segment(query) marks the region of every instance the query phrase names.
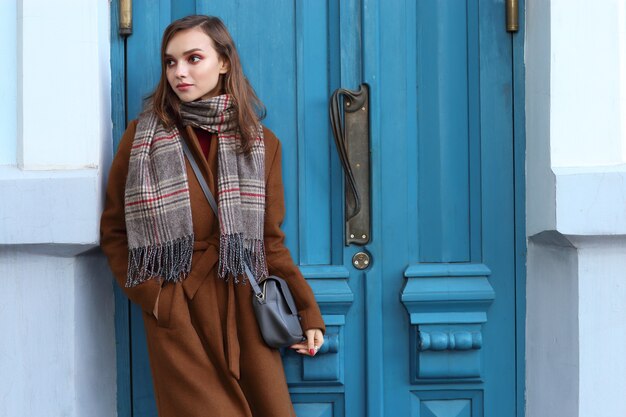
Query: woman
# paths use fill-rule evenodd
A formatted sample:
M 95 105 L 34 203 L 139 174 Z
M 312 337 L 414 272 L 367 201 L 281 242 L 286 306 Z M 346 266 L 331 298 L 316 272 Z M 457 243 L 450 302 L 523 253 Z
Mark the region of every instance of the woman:
M 291 258 L 280 227 L 285 212 L 281 168 L 281 145 L 272 132 L 259 124 L 264 109 L 244 75 L 234 43 L 224 25 L 217 17 L 189 16 L 169 24 L 164 33 L 161 48 L 162 73 L 159 83 L 138 120 L 131 122 L 121 141 L 110 172 L 105 207 L 101 221 L 101 245 L 117 280 L 130 299 L 142 308 L 159 416 L 268 417 L 294 416 L 279 352 L 267 346 L 261 336 L 252 307 L 252 292 L 243 273 L 243 262 L 247 261 L 257 279 L 275 274 L 286 279 L 295 298 L 307 340 L 290 347 L 299 353 L 313 356 L 323 343 L 324 323 L 310 287 Z M 214 215 L 182 150 L 181 141 L 187 142 L 219 204 L 219 221 Z

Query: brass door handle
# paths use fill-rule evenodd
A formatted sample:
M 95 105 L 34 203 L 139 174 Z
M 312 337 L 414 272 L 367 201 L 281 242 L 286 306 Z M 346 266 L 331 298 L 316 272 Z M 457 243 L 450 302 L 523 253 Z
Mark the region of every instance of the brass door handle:
M 509 32 L 517 32 L 519 29 L 519 7 L 518 0 L 506 0 L 506 30 Z
M 132 34 L 132 0 L 119 0 L 119 29 L 118 33 L 123 36 L 127 36 Z

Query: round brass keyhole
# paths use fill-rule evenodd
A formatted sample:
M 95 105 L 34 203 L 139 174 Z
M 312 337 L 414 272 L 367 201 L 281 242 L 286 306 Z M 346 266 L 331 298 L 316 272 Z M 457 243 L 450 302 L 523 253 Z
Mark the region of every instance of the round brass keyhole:
M 368 253 L 362 251 L 354 254 L 352 261 L 354 267 L 360 270 L 366 269 L 370 264 L 371 261 L 370 256 Z

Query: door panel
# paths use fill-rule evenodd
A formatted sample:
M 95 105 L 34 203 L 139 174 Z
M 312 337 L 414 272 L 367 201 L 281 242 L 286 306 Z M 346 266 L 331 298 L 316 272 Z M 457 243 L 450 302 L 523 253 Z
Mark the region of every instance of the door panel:
M 384 362 L 385 387 L 384 402 L 386 411 L 392 403 L 399 415 L 468 416 L 515 416 L 515 292 L 512 93 L 512 48 L 509 35 L 503 30 L 504 6 L 494 1 L 469 0 L 464 2 L 440 1 L 392 2 L 380 9 L 381 31 L 380 62 L 386 64 L 380 74 L 382 210 L 383 258 L 386 266 L 381 277 L 383 290 L 384 357 L 403 358 Z M 393 108 L 393 118 L 381 109 Z M 406 334 L 409 343 L 397 342 Z
M 471 235 L 470 208 L 471 200 L 480 199 L 479 187 L 471 187 L 470 176 L 480 172 L 480 166 L 469 155 L 480 144 L 478 116 L 478 9 L 477 1 L 460 2 L 442 1 L 421 1 L 411 5 L 407 11 L 407 60 L 416 70 L 406 72 L 407 85 L 417 86 L 407 91 L 407 111 L 416 116 L 414 125 L 407 125 L 407 134 L 417 139 L 418 148 L 416 158 L 418 183 L 412 198 L 417 199 L 419 218 L 416 232 L 419 236 L 419 262 L 470 262 Z
M 154 88 L 159 75 L 158 53 L 162 31 L 174 19 L 194 12 L 221 16 L 237 43 L 246 74 L 269 111 L 265 123 L 283 143 L 283 171 L 287 212 L 283 226 L 290 251 L 314 290 L 327 326 L 325 349 L 313 360 L 287 351 L 282 356 L 297 416 L 367 416 L 515 416 L 515 289 L 511 38 L 503 29 L 504 5 L 497 0 L 388 0 L 282 0 L 234 2 L 134 0 L 134 32 L 125 42 L 113 35 L 114 106 L 115 136 L 119 138 L 127 122 L 138 115 L 142 98 Z M 364 81 L 370 88 L 372 237 L 367 247 L 343 246 L 344 182 L 329 125 L 328 106 L 331 93 L 339 87 L 355 89 Z M 120 397 L 119 416 L 156 416 L 140 309 L 129 306 L 118 289 L 116 303 L 120 386 L 132 385 L 132 398 Z M 352 267 L 351 257 L 359 250 L 369 251 L 373 261 L 363 272 Z M 117 26 L 116 2 L 112 2 L 113 29 Z

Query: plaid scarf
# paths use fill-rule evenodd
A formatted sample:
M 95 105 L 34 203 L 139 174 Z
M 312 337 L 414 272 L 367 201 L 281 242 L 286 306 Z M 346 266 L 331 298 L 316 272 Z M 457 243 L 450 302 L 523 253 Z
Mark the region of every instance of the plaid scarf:
M 175 283 L 185 278 L 190 272 L 194 241 L 188 183 L 179 130 L 175 126 L 166 130 L 153 112 L 146 112 L 140 117 L 131 151 L 125 194 L 125 210 L 129 252 L 129 261 L 126 287 L 135 286 L 155 276 Z M 257 279 L 262 279 L 268 275 L 263 237 L 263 226 L 265 209 L 264 156 L 263 130 L 260 124 L 250 154 L 239 151 L 240 134 L 237 119 L 237 111 L 230 95 L 221 95 L 205 100 L 181 104 L 181 115 L 184 126 L 191 125 L 217 134 L 218 146 L 218 205 L 220 236 L 218 275 L 227 280 L 232 275 L 238 284 L 240 275 L 245 283 L 244 262 L 246 262 Z

